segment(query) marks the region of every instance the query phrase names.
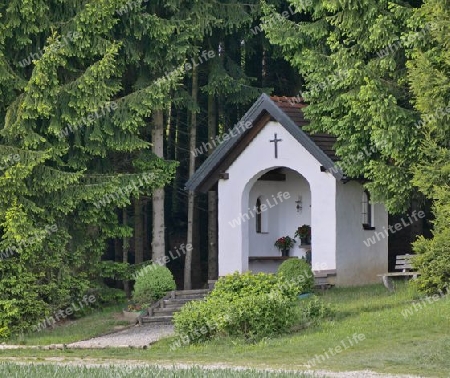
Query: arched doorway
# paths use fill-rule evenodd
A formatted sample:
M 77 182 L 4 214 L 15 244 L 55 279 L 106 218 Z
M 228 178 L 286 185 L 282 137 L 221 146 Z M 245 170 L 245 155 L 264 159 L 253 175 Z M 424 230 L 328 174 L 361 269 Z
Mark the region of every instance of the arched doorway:
M 304 224 L 311 225 L 311 192 L 309 183 L 301 174 L 289 168 L 283 167 L 277 167 L 258 173 L 248 184 L 248 190 L 243 191 L 247 194 L 247 200 L 243 199 L 243 203 L 248 205 L 246 210 L 250 215 L 247 227 L 243 227 L 243 241 L 248 243 L 249 270 L 256 272 L 275 272 L 282 261 L 281 252 L 273 245 L 277 239 L 284 236 L 289 236 L 293 239 L 296 229 Z M 305 259 L 312 249 L 304 246 L 300 249 L 300 241 L 297 237 L 294 247 L 290 251 L 290 255 Z

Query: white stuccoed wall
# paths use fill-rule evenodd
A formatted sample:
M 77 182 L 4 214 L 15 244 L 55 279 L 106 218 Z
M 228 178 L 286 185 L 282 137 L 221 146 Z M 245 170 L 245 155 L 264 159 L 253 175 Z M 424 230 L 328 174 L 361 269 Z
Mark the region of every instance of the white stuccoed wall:
M 296 228 L 303 223 L 295 208 L 298 194 L 303 195 L 303 213 L 308 212 L 307 195 L 301 188 L 302 177 L 297 175 L 297 184 L 294 178 L 291 184 L 285 183 L 292 192 L 290 199 L 286 200 L 269 214 L 270 219 L 278 219 L 277 235 L 271 233 L 265 238 L 255 239 L 255 220 L 241 222 L 241 226 L 233 227 L 229 224 L 241 214 L 248 213 L 248 207 L 252 204 L 251 209 L 256 202 L 258 186 L 268 183 L 256 181 L 264 173 L 274 168 L 285 167 L 300 173 L 309 184 L 311 195 L 310 199 L 312 208 L 311 218 L 313 251 L 312 256 L 312 266 L 321 266 L 327 269 L 336 269 L 336 180 L 332 175 L 320 171 L 320 163 L 279 124 L 271 121 L 261 131 L 258 135 L 228 169 L 229 179 L 219 181 L 218 189 L 219 203 L 219 276 L 225 275 L 236 271 L 243 272 L 249 269 L 248 261 L 250 240 L 250 235 L 256 246 L 250 253 L 256 255 L 278 253 L 273 245 L 277 237 L 288 234 L 292 236 Z M 274 132 L 280 139 L 277 160 L 274 156 L 274 145 L 268 141 L 274 138 Z M 294 174 L 290 172 L 289 177 L 295 178 Z M 280 189 L 273 193 L 268 193 L 276 195 Z M 270 190 L 270 186 L 264 189 Z
M 374 204 L 372 215 L 374 230 L 365 230 L 362 228 L 361 205 L 362 194 L 364 189 L 362 185 L 352 181 L 345 184 L 340 182 L 338 184 L 337 197 L 337 212 L 339 220 L 337 230 L 337 271 L 336 284 L 340 286 L 349 286 L 381 282 L 377 274 L 387 273 L 388 269 L 388 238 L 382 238 L 368 248 L 363 242 L 368 238 L 373 237 L 375 232 L 383 232 L 383 227 L 388 228 L 388 214 L 383 205 L 379 204 Z

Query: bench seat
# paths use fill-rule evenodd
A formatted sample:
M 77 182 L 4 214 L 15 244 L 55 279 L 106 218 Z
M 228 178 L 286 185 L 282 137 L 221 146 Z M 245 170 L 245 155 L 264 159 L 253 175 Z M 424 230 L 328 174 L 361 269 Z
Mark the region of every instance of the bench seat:
M 393 277 L 398 276 L 416 276 L 421 274 L 418 272 L 390 272 L 392 273 L 378 274 L 380 275 L 376 275 L 380 277 L 389 276 Z
M 249 256 L 249 261 L 283 261 L 292 258 L 297 258 L 294 256 Z
M 409 271 L 414 268 L 411 262 L 414 255 L 405 254 L 407 255 L 397 255 L 396 260 L 395 269 L 403 271 L 399 272 L 388 272 L 383 274 L 379 274 L 376 276 L 382 277 L 383 285 L 390 291 L 394 290 L 392 281 L 390 277 L 411 277 L 414 279 L 416 279 L 420 273 L 415 271 Z

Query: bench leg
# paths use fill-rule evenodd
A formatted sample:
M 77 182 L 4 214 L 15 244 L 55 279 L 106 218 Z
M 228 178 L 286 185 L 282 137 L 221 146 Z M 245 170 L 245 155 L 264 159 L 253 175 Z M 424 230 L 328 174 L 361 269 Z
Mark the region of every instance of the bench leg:
M 391 292 L 395 291 L 394 290 L 393 282 L 391 278 L 392 277 L 386 276 L 382 276 L 382 280 L 385 287 Z

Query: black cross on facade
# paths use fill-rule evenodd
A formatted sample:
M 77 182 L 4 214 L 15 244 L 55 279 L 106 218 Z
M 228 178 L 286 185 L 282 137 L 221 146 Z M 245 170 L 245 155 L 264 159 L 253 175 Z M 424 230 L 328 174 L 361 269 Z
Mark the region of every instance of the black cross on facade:
M 277 139 L 277 133 L 274 134 L 274 139 L 269 141 L 274 143 L 275 151 L 275 158 L 278 158 L 278 142 L 280 142 L 283 140 L 281 139 Z

